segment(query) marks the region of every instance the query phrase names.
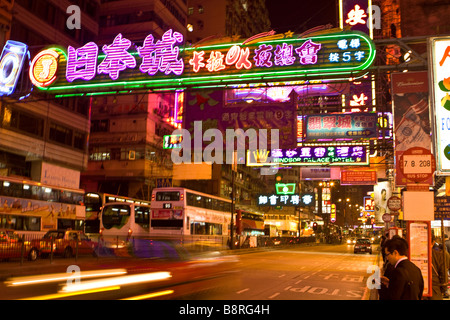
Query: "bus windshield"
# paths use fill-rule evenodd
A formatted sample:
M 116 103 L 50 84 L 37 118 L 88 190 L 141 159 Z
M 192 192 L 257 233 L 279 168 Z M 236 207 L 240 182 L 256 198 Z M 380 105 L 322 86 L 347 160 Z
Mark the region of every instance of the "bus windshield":
M 157 192 L 156 195 L 156 201 L 179 201 L 180 199 L 180 192 L 178 191 L 168 191 L 164 192 Z
M 113 205 L 109 206 L 105 206 L 102 212 L 102 218 L 103 228 L 110 229 L 114 227 L 121 227 L 126 224 L 127 221 L 130 216 L 130 206 L 126 205 Z

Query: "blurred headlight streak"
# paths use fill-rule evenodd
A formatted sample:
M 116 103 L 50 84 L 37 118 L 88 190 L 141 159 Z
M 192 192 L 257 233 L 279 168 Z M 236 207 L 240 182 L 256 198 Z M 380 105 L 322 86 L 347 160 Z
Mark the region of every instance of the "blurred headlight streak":
M 46 295 L 27 298 L 21 299 L 19 300 L 43 300 L 60 299 L 72 296 L 87 294 L 98 293 L 107 291 L 118 290 L 120 289 L 120 285 L 115 287 L 101 288 L 102 289 L 90 290 L 73 292 L 65 293 L 61 293 Z
M 19 277 L 9 279 L 4 283 L 8 286 L 14 286 L 29 285 L 47 283 L 51 282 L 66 281 L 70 279 L 73 280 L 76 278 L 81 279 L 89 278 L 102 277 L 116 276 L 123 275 L 127 273 L 127 269 L 109 269 L 105 270 L 84 271 L 76 275 L 72 273 L 65 273 L 51 274 L 31 276 Z
M 153 272 L 155 273 L 150 273 L 131 275 L 124 276 L 107 279 L 86 281 L 75 284 L 67 285 L 62 288 L 59 292 L 61 293 L 74 292 L 80 291 L 93 290 L 101 288 L 111 287 L 123 285 L 135 284 L 168 279 L 172 276 L 170 272 Z
M 164 290 L 166 291 L 155 292 L 147 294 L 132 297 L 121 299 L 124 300 L 140 300 L 149 299 L 157 297 L 174 293 L 174 290 Z

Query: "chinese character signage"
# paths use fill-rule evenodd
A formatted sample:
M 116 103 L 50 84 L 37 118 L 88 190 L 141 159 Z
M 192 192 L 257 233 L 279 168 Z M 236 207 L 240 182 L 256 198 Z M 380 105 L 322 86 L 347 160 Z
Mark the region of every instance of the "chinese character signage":
M 341 172 L 341 185 L 373 185 L 377 184 L 377 172 L 373 170 L 371 171 L 358 171 L 344 170 L 342 171 Z
M 116 90 L 157 89 L 174 89 L 197 88 L 208 86 L 224 87 L 234 84 L 298 80 L 303 77 L 328 77 L 356 76 L 368 68 L 375 59 L 375 46 L 367 35 L 357 31 L 318 35 L 307 38 L 300 38 L 291 33 L 275 35 L 271 32 L 253 37 L 246 40 L 229 43 L 215 43 L 195 47 L 186 45 L 182 34 L 169 29 L 159 38 L 149 33 L 143 40 L 142 46 L 136 45 L 120 33 L 109 43 L 100 47 L 92 41 L 79 47 L 70 46 L 66 49 L 48 48 L 38 54 L 41 60 L 35 60 L 30 67 L 30 77 L 37 88 L 56 94 L 87 93 Z
M 429 47 L 431 51 L 430 67 L 432 76 L 432 86 L 429 87 L 432 89 L 432 113 L 434 117 L 434 146 L 437 172 L 441 175 L 450 175 L 450 36 L 443 38 L 433 38 L 429 40 Z
M 247 166 L 282 165 L 290 166 L 295 165 L 369 165 L 369 156 L 367 146 L 359 145 L 342 145 L 340 146 L 304 146 L 291 149 L 283 149 L 263 150 L 259 149 L 255 151 L 247 151 Z
M 375 202 L 373 198 L 371 197 L 364 197 L 364 211 L 372 212 L 375 211 Z
M 377 113 L 353 113 L 351 114 L 324 114 L 308 115 L 306 119 L 306 140 L 329 140 L 342 139 L 353 140 L 351 139 L 377 138 Z
M 340 28 L 350 27 L 352 31 L 353 30 L 361 31 L 369 35 L 373 34 L 372 33 L 372 28 L 371 24 L 372 20 L 372 8 L 370 0 L 339 0 L 340 14 Z
M 197 149 L 195 145 L 195 138 L 202 138 L 201 130 L 196 130 L 196 123 L 201 121 L 202 130 L 214 129 L 218 129 L 222 132 L 224 137 L 223 141 L 224 145 L 227 143 L 226 134 L 227 129 L 243 128 L 244 134 L 249 133 L 251 128 L 255 130 L 258 144 L 262 141 L 267 141 L 267 147 L 271 148 L 271 129 L 279 129 L 279 148 L 289 148 L 297 146 L 297 122 L 296 107 L 294 103 L 273 103 L 267 104 L 255 102 L 251 104 L 245 103 L 225 104 L 224 99 L 224 90 L 219 90 L 189 90 L 186 94 L 186 104 L 185 108 L 186 112 L 184 116 L 185 124 L 185 129 L 191 133 L 191 139 L 193 147 Z M 200 142 L 202 148 L 212 145 L 207 138 Z M 248 143 L 254 142 L 249 135 Z M 195 134 L 200 131 L 199 135 Z
M 444 219 L 449 220 L 450 218 L 450 197 L 446 196 L 448 197 L 435 197 L 434 204 L 434 219 L 437 220 Z
M 315 193 L 305 193 L 303 194 L 284 194 L 286 195 L 278 194 L 266 194 L 258 195 L 257 200 L 257 205 L 260 206 L 299 206 L 303 207 L 308 206 L 314 206 Z

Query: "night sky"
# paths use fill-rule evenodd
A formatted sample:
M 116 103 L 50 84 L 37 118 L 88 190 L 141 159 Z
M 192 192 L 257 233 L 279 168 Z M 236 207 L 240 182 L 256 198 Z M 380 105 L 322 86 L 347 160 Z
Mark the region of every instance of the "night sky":
M 272 24 L 272 29 L 278 33 L 283 33 L 289 31 L 299 34 L 311 28 L 329 23 L 336 27 L 338 26 L 337 14 L 338 10 L 338 0 L 266 0 L 266 6 L 269 12 L 269 17 Z

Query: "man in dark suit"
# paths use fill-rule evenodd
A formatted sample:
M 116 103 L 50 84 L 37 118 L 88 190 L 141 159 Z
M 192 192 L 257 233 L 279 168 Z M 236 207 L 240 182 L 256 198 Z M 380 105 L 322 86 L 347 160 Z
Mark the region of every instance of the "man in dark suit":
M 394 270 L 389 274 L 389 278 L 384 276 L 380 278 L 387 287 L 388 295 L 387 300 L 421 300 L 422 298 L 424 287 L 424 280 L 420 269 L 415 264 L 408 260 L 407 256 L 408 246 L 407 241 L 399 237 L 395 237 L 386 241 L 385 248 L 386 257 L 391 265 L 394 266 Z

